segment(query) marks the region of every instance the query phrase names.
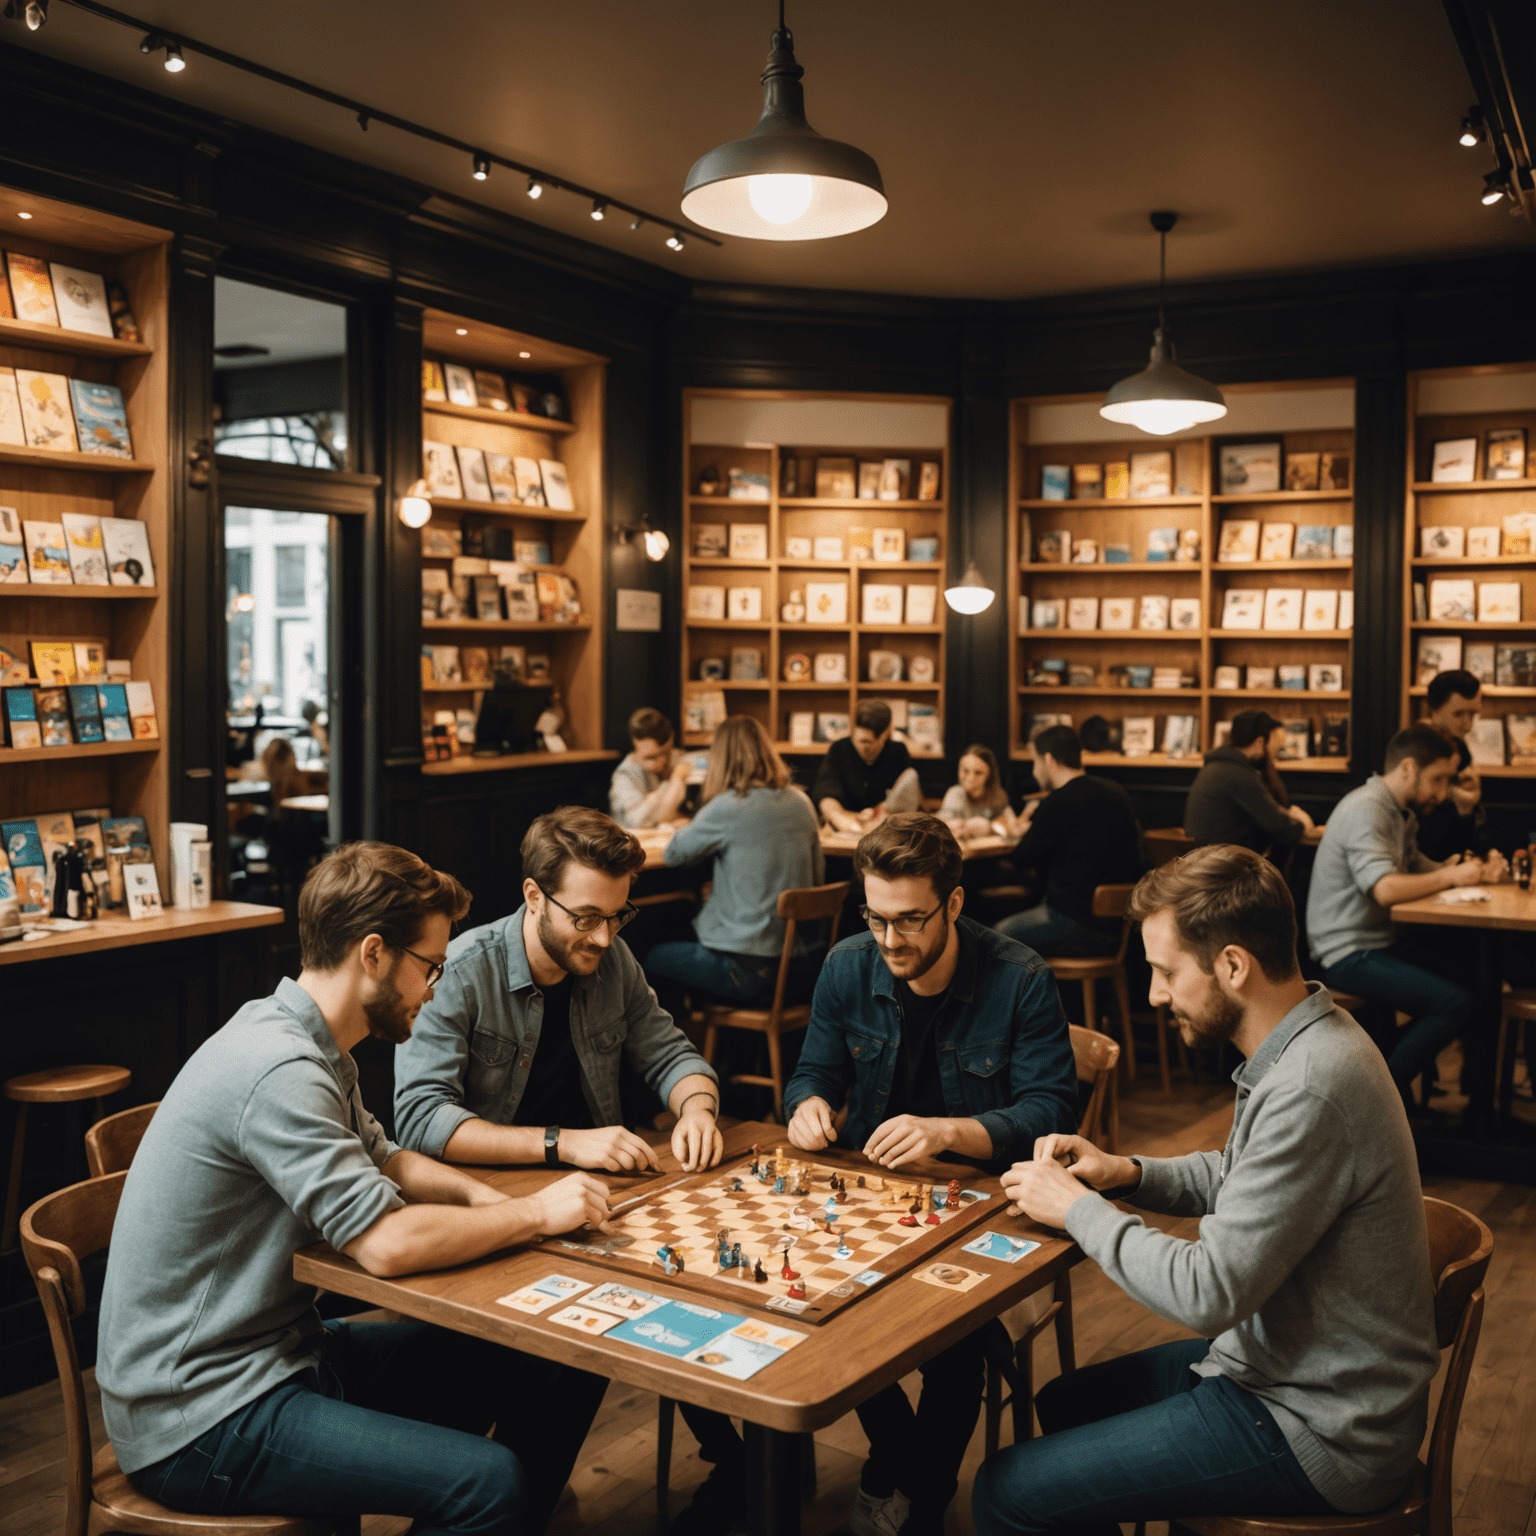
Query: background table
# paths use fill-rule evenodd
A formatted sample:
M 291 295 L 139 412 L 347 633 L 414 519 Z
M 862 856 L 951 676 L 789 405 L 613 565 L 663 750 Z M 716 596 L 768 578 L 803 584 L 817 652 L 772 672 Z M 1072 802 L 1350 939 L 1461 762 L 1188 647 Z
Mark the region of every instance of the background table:
M 377 1278 L 321 1243 L 295 1256 L 296 1279 L 410 1316 L 744 1419 L 750 1472 L 745 1498 L 752 1536 L 797 1536 L 802 1486 L 798 1435 L 821 1428 L 1054 1279 L 1083 1256 L 1068 1237 L 1007 1215 L 998 1180 L 950 1163 L 923 1162 L 901 1172 L 943 1183 L 954 1177 L 997 1198 L 996 1217 L 970 1229 L 926 1262 L 950 1261 L 987 1276 L 969 1292 L 947 1292 L 903 1274 L 817 1327 L 753 1304 L 750 1293 L 719 1305 L 807 1334 L 803 1342 L 745 1382 L 604 1336 L 592 1338 L 497 1305 L 496 1298 L 555 1271 L 596 1284 L 617 1279 L 674 1300 L 699 1304 L 699 1294 L 669 1284 L 659 1268 L 648 1278 L 625 1266 L 597 1266 L 548 1239 L 455 1268 L 398 1279 Z M 988 1228 L 1029 1236 L 1041 1246 L 1013 1265 L 959 1253 L 960 1246 Z M 467 1172 L 510 1194 L 530 1193 L 564 1174 L 538 1168 L 471 1169 Z M 725 1133 L 725 1160 L 735 1159 L 759 1142 L 767 1149 L 787 1144 L 783 1127 L 743 1122 Z M 669 1151 L 658 1148 L 661 1173 L 640 1178 L 603 1175 L 615 1203 L 680 1172 Z M 861 1156 L 831 1148 L 813 1155 L 817 1161 L 866 1172 L 874 1166 Z
M 664 851 L 673 834 L 674 828 L 661 829 L 647 828 L 633 832 L 647 855 L 641 872 L 658 870 L 665 867 Z M 1012 851 L 1017 845 L 1018 839 L 992 835 L 985 837 L 959 840 L 964 861 L 1002 856 Z M 819 840 L 823 853 L 830 857 L 851 858 L 862 835 L 842 832 L 823 828 L 820 833 Z

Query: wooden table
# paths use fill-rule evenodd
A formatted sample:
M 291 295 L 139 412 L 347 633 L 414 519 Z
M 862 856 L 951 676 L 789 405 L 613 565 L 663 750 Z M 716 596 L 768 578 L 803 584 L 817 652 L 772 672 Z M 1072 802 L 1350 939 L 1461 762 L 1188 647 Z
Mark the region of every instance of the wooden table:
M 279 808 L 286 810 L 296 810 L 310 812 L 329 812 L 329 797 L 327 792 L 286 797 L 279 801 Z
M 940 1255 L 988 1277 L 968 1292 L 947 1292 L 905 1275 L 889 1281 L 818 1328 L 753 1304 L 749 1294 L 721 1305 L 806 1334 L 804 1341 L 746 1382 L 602 1336 L 591 1338 L 497 1305 L 495 1298 L 556 1271 L 596 1284 L 619 1278 L 673 1300 L 699 1303 L 699 1294 L 669 1284 L 658 1268 L 652 1278 L 639 1278 L 627 1267 L 594 1265 L 547 1240 L 452 1269 L 397 1279 L 378 1279 L 322 1243 L 302 1250 L 294 1257 L 296 1279 L 419 1319 L 744 1419 L 750 1470 L 745 1502 L 752 1536 L 798 1536 L 802 1461 L 796 1436 L 821 1428 L 1054 1279 L 1083 1256 L 1071 1239 L 1007 1214 L 1000 1199 L 994 1217 L 962 1233 Z M 1032 1237 L 1041 1246 L 1015 1265 L 957 1253 L 960 1246 L 988 1228 Z M 540 1168 L 466 1170 L 507 1193 L 528 1193 L 563 1175 Z M 786 1144 L 783 1127 L 748 1122 L 725 1133 L 725 1159 L 740 1157 L 757 1142 L 768 1148 Z M 911 1164 L 912 1175 L 944 1181 L 960 1176 L 967 1187 L 998 1194 L 999 1180 L 944 1163 Z M 616 1201 L 680 1171 L 668 1149 L 657 1147 L 663 1173 L 642 1179 L 604 1175 Z M 873 1166 L 860 1155 L 827 1148 L 815 1160 L 865 1172 Z
M 999 857 L 1011 852 L 1017 845 L 1017 839 L 991 835 L 987 837 L 960 839 L 963 860 Z M 647 857 L 641 872 L 658 870 L 665 867 L 664 851 L 675 829 L 648 829 L 636 830 L 633 835 L 640 841 Z M 822 828 L 819 839 L 824 856 L 851 858 L 862 835 Z
M 229 901 L 214 901 L 204 908 L 168 907 L 160 917 L 133 920 L 117 916 L 104 916 L 80 929 L 0 945 L 0 965 L 67 956 L 157 942 L 206 936 L 240 929 L 280 924 L 283 920 L 282 908 Z

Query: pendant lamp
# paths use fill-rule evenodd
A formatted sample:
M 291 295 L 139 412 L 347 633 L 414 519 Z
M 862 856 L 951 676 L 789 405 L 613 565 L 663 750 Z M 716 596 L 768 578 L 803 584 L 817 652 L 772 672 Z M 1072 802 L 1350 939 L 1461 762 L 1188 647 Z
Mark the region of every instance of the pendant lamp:
M 1178 366 L 1173 345 L 1168 338 L 1163 303 L 1166 269 L 1166 237 L 1178 218 L 1172 211 L 1152 212 L 1150 222 L 1160 236 L 1160 263 L 1158 317 L 1149 367 L 1111 387 L 1099 411 L 1106 420 L 1133 426 L 1152 435 L 1169 435 L 1226 416 L 1227 408 L 1219 388 Z
M 806 122 L 801 68 L 794 58 L 792 34 L 784 25 L 781 0 L 778 27 L 772 35 L 767 65 L 761 77 L 764 92 L 762 116 L 748 136 L 718 147 L 697 160 L 687 176 L 681 206 L 684 216 L 701 226 L 730 235 L 785 241 L 822 239 L 856 232 L 880 221 L 888 207 L 876 161 L 856 147 L 822 137 Z
M 947 588 L 944 593 L 946 603 L 953 610 L 963 615 L 975 615 L 984 612 L 995 600 L 995 590 L 988 585 L 976 566 L 974 559 L 969 559 L 963 576 L 958 583 Z

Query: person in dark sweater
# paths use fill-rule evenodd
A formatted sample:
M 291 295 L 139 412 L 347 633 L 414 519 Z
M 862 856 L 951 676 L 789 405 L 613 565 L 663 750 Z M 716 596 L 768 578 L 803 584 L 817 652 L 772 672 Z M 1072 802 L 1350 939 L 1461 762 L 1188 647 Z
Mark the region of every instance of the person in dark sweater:
M 1300 807 L 1291 806 L 1273 761 L 1272 739 L 1284 727 L 1263 710 L 1244 710 L 1233 718 L 1228 745 L 1209 751 L 1189 793 L 1184 814 L 1184 829 L 1197 845 L 1233 844 L 1268 854 L 1278 865 L 1314 822 Z
M 1420 850 L 1427 857 L 1440 862 L 1468 852 L 1481 856 L 1489 847 L 1483 830 L 1486 814 L 1481 802 L 1481 783 L 1465 739 L 1479 715 L 1481 682 L 1473 673 L 1463 670 L 1439 672 L 1427 687 L 1428 722 L 1449 738 L 1457 754 L 1457 772 L 1445 800 L 1420 821 L 1417 839 Z
M 825 822 L 840 831 L 862 833 L 887 812 L 916 810 L 920 802 L 920 784 L 905 743 L 892 740 L 892 715 L 888 704 L 878 700 L 864 700 L 856 709 L 851 734 L 832 743 L 823 759 L 813 786 L 812 800 Z
M 1095 918 L 1092 911 L 1093 890 L 1102 884 L 1134 884 L 1145 869 L 1135 811 L 1121 786 L 1083 773 L 1080 740 L 1071 726 L 1053 726 L 1041 732 L 1034 741 L 1034 777 L 1047 792 L 1045 800 L 1025 804 L 1026 829 L 1012 856 L 1014 864 L 1034 870 L 1044 881 L 1044 898 L 1038 905 L 997 922 L 996 931 L 1043 954 L 1062 956 L 1113 955 L 1119 942 L 1120 920 Z

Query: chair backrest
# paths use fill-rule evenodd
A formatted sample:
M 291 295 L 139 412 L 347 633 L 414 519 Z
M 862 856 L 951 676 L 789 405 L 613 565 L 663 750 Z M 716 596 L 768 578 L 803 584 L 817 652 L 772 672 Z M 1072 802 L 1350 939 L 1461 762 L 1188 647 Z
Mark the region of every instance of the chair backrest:
M 1160 867 L 1194 848 L 1194 841 L 1181 827 L 1156 828 L 1144 832 L 1143 839 L 1149 862 L 1155 867 Z
M 798 925 L 803 922 L 829 920 L 828 948 L 836 943 L 841 915 L 851 887 L 849 882 L 840 882 L 816 887 L 791 889 L 782 892 L 778 898 L 777 913 L 785 922 L 785 934 L 770 1017 L 777 1019 L 783 1011 L 783 1002 L 794 953 Z
M 1095 887 L 1092 900 L 1092 914 L 1097 917 L 1118 917 L 1122 919 L 1122 930 L 1116 958 L 1117 962 L 1123 963 L 1128 945 L 1130 930 L 1130 923 L 1126 916 L 1135 884 L 1114 884 Z
M 22 1215 L 20 1226 L 22 1248 L 44 1308 L 64 1399 L 67 1446 L 65 1536 L 85 1536 L 91 1501 L 92 1447 L 86 1397 L 70 1321 L 84 1310 L 88 1299 L 80 1261 L 108 1248 L 126 1176 L 126 1171 L 84 1181 L 44 1197 Z
M 1451 1536 L 1452 1468 L 1459 1417 L 1480 1331 L 1484 1300 L 1482 1284 L 1491 1259 L 1493 1240 L 1491 1230 L 1475 1216 L 1451 1204 L 1426 1196 L 1424 1201 L 1435 1295 L 1435 1321 L 1439 1347 L 1452 1349 L 1431 1438 L 1428 1459 L 1428 1536 Z
M 158 1106 L 158 1100 L 105 1117 L 89 1127 L 85 1134 L 85 1143 L 88 1166 L 93 1177 L 124 1171 L 129 1167 L 148 1126 Z
M 1119 1044 L 1103 1033 L 1069 1024 L 1069 1032 L 1078 1080 L 1091 1085 L 1091 1092 L 1078 1128 L 1078 1136 L 1096 1143 L 1102 1127 L 1102 1114 L 1108 1086 L 1117 1066 L 1121 1048 Z

